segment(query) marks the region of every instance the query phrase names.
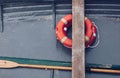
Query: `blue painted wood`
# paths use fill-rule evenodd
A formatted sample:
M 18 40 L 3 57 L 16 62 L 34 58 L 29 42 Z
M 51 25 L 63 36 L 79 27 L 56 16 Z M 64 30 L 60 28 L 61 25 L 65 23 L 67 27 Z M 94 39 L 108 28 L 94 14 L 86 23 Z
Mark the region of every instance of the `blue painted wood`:
M 4 6 L 0 5 L 0 32 L 3 32 L 4 27 L 3 20 L 3 7 Z
M 66 48 L 57 41 L 55 35 L 55 31 L 53 21 L 53 10 L 52 5 L 53 5 L 51 1 L 46 3 L 44 2 L 36 2 L 39 0 L 29 0 L 30 2 L 26 4 L 27 3 L 20 3 L 18 4 L 14 2 L 20 2 L 17 0 L 0 0 L 0 3 L 5 3 L 3 7 L 4 25 L 4 32 L 0 34 L 0 55 L 3 56 L 8 56 L 21 57 L 39 59 L 44 59 L 60 61 L 71 61 L 71 50 Z M 120 55 L 119 48 L 120 44 L 119 44 L 120 37 L 119 35 L 120 31 L 119 24 L 120 26 L 120 21 L 118 17 L 120 16 L 119 10 L 119 6 L 116 5 L 119 4 L 119 0 L 112 1 L 114 0 L 106 0 L 102 1 L 94 0 L 93 1 L 89 0 L 87 1 L 86 2 L 86 15 L 98 26 L 100 35 L 100 43 L 97 48 L 91 49 L 86 49 L 86 62 L 89 63 L 110 64 L 120 64 L 119 61 L 120 57 L 118 56 Z M 7 70 L 1 69 L 0 72 L 0 76 L 4 78 L 12 77 L 13 78 L 19 77 L 30 78 L 36 77 L 37 78 L 50 78 L 52 73 L 48 70 L 28 69 L 23 68 L 21 69 L 17 69 Z M 71 13 L 71 2 L 66 1 L 66 2 L 61 1 L 57 2 L 56 0 L 56 23 L 65 15 L 69 13 Z M 95 73 L 86 73 L 86 78 L 95 78 L 95 77 L 99 78 L 103 77 L 104 78 L 119 78 L 120 76 L 120 75 L 101 74 Z M 71 72 L 61 71 L 57 71 L 57 69 L 54 73 L 54 78 L 62 78 L 60 77 L 70 78 L 71 76 Z M 114 5 L 113 7 L 104 5 L 108 3 L 109 5 L 109 3 Z M 111 12 L 107 11 L 110 10 L 113 9 L 117 10 L 117 12 L 115 11 Z M 104 10 L 100 13 L 99 11 L 101 11 L 100 9 L 108 9 L 109 10 Z M 92 4 L 99 4 L 99 6 L 93 5 L 89 5 Z M 71 30 L 67 33 L 70 35 Z M 93 9 L 96 9 L 97 7 L 97 12 Z M 42 7 L 44 4 L 44 8 Z M 106 15 L 102 14 L 106 13 Z M 27 0 L 24 1 L 27 2 Z M 13 1 L 14 3 L 11 2 Z

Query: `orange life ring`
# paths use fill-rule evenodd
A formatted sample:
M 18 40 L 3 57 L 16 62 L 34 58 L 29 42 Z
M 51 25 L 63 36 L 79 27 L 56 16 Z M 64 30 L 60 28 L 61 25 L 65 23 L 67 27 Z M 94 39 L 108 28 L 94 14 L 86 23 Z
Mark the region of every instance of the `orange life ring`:
M 90 39 L 90 42 L 89 43 L 85 43 L 86 48 L 87 47 L 91 46 L 94 42 L 96 38 L 97 29 L 94 24 L 92 27 L 92 35 Z
M 58 23 L 56 27 L 56 36 L 59 41 L 65 46 L 69 48 L 73 47 L 72 46 L 72 40 L 71 39 L 67 37 L 67 33 L 66 32 L 68 28 L 72 25 L 72 14 L 67 14 L 69 15 L 64 16 Z M 89 20 L 86 16 L 85 19 L 85 32 L 86 30 L 85 35 L 85 44 L 86 48 L 90 46 L 94 41 L 96 37 L 96 28 L 94 24 L 90 21 L 90 18 Z

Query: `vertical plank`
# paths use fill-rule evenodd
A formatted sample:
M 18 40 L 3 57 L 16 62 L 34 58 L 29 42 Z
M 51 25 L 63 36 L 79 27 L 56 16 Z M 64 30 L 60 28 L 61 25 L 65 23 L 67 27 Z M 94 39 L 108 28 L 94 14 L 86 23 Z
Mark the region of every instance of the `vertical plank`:
M 84 48 L 85 50 L 84 43 L 84 0 L 72 0 L 72 78 L 85 78 L 85 61 L 84 63 L 85 59 L 85 52 Z
M 56 27 L 56 5 L 55 0 L 52 2 L 52 8 L 53 6 L 52 10 L 53 8 L 53 24 L 55 29 Z
M 1 4 L 0 7 L 0 32 L 3 32 L 3 13 L 2 8 L 3 8 Z

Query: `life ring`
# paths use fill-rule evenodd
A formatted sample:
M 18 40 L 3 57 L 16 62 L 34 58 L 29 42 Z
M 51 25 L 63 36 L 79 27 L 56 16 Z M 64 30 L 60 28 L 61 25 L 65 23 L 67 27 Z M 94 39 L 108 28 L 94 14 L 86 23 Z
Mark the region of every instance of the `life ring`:
M 67 14 L 69 15 L 64 16 L 58 23 L 56 27 L 56 36 L 59 41 L 65 46 L 69 48 L 72 48 L 72 39 L 71 39 L 68 37 L 66 32 L 68 28 L 72 25 L 72 14 Z M 94 40 L 95 42 L 96 36 L 96 29 L 95 25 L 91 22 L 91 20 L 86 17 L 85 18 L 85 32 L 86 30 L 85 35 L 85 46 L 86 48 L 93 44 Z
M 92 35 L 90 39 L 90 42 L 89 43 L 85 43 L 86 48 L 91 46 L 94 42 L 96 38 L 97 29 L 95 25 L 93 26 L 92 27 Z

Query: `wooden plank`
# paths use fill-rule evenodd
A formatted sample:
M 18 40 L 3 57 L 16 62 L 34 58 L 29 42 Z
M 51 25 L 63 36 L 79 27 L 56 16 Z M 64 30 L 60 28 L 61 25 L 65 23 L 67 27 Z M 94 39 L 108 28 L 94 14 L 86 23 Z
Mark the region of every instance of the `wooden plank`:
M 84 0 L 72 0 L 72 78 L 85 78 L 85 64 L 84 60 L 85 62 L 85 57 L 83 56 L 85 56 L 84 52 L 85 54 L 84 40 L 85 36 L 84 38 Z

